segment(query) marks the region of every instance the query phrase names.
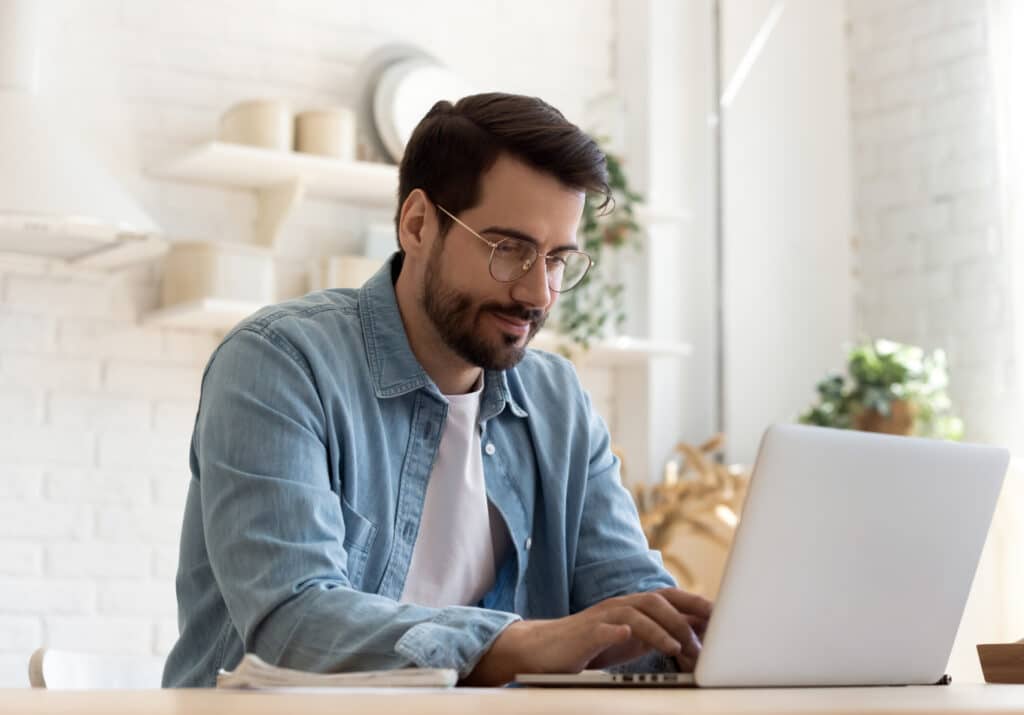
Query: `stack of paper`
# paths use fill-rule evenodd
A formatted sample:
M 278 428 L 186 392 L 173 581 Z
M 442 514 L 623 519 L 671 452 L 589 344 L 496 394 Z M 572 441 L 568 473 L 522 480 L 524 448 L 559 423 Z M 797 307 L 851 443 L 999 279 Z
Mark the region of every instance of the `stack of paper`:
M 325 674 L 282 668 L 268 664 L 252 653 L 245 655 L 237 667 L 232 671 L 221 670 L 217 677 L 217 687 L 241 689 L 252 688 L 305 688 L 328 687 L 336 688 L 353 687 L 414 687 L 445 688 L 455 686 L 459 677 L 454 669 L 426 669 L 414 668 Z

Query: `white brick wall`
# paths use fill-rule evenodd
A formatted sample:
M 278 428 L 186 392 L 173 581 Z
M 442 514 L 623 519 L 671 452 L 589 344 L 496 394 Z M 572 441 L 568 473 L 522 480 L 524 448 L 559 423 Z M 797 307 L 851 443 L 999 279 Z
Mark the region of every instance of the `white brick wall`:
M 206 333 L 145 328 L 138 320 L 159 301 L 159 268 L 145 266 L 110 275 L 71 270 L 41 261 L 0 257 L 0 580 L 0 686 L 25 686 L 27 658 L 37 645 L 164 655 L 176 638 L 173 589 L 178 537 L 188 476 L 187 454 L 202 368 L 218 339 Z M 172 237 L 251 240 L 256 207 L 252 194 L 154 180 L 143 173 L 143 166 L 181 147 L 213 137 L 220 113 L 234 101 L 254 97 L 283 97 L 303 106 L 343 102 L 350 96 L 356 51 L 368 38 L 403 39 L 426 47 L 481 87 L 540 94 L 582 123 L 588 100 L 612 88 L 612 1 L 493 3 L 457 0 L 434 3 L 312 0 L 284 3 L 256 0 L 240 7 L 229 0 L 174 2 L 166 0 L 71 0 L 57 5 L 56 34 L 41 68 L 44 90 L 73 112 L 83 134 Z M 312 201 L 303 206 L 284 231 L 282 251 L 300 266 L 309 255 L 354 247 L 363 222 L 389 216 L 329 202 Z M 594 374 L 595 398 L 604 410 L 613 410 L 605 376 Z M 288 291 L 304 290 L 300 274 L 286 280 Z
M 144 544 L 116 544 L 93 541 L 54 542 L 46 547 L 45 568 L 47 576 L 57 578 L 137 578 L 146 576 L 148 571 L 145 566 L 151 557 L 153 548 Z
M 890 338 L 947 350 L 950 359 L 951 395 L 966 424 L 967 439 L 1019 446 L 1018 406 L 1010 403 L 1014 349 L 1007 253 L 999 223 L 996 137 L 986 21 L 987 3 L 970 0 L 848 0 L 852 107 L 854 180 L 859 238 L 855 254 L 859 269 L 856 322 L 861 335 Z M 1019 570 L 1019 535 L 1013 525 L 1020 522 L 1019 473 L 1010 472 L 948 668 L 957 682 L 981 680 L 974 644 L 1015 640 L 1021 612 L 1010 583 Z
M 999 235 L 996 184 L 997 160 L 992 92 L 988 70 L 985 4 L 966 0 L 934 0 L 886 2 L 848 1 L 855 201 L 859 237 L 856 254 L 858 268 L 857 331 L 864 336 L 887 337 L 949 351 L 952 380 L 951 393 L 973 439 L 999 441 L 1000 434 L 993 430 L 991 404 L 998 399 L 1011 353 L 1005 260 Z
M 42 558 L 43 548 L 34 543 L 5 542 L 0 547 L 0 576 L 39 576 L 42 571 Z
M 42 622 L 39 617 L 31 616 L 6 616 L 0 618 L 0 642 L 4 642 L 13 650 L 31 649 L 41 640 Z

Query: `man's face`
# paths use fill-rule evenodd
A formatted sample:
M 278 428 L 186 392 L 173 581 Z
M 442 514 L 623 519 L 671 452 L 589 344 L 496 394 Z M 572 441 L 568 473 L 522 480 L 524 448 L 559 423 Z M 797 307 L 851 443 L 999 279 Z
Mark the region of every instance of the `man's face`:
M 444 342 L 467 363 L 487 369 L 508 369 L 521 361 L 529 342 L 543 324 L 558 295 L 549 288 L 543 258 L 539 259 L 524 276 L 510 283 L 499 283 L 488 272 L 491 247 L 454 222 L 445 237 L 435 237 L 424 276 L 422 302 L 425 311 Z M 481 179 L 481 199 L 477 206 L 462 212 L 458 218 L 489 241 L 496 242 L 509 237 L 532 240 L 541 256 L 556 249 L 577 247 L 576 234 L 583 207 L 584 193 L 567 188 L 552 176 L 539 172 L 504 154 Z

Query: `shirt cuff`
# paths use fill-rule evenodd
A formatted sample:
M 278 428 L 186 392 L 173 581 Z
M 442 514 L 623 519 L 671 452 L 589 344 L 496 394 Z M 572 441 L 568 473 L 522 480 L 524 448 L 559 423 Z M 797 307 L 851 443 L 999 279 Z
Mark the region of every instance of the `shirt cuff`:
M 664 568 L 660 552 L 650 550 L 618 558 L 610 559 L 577 567 L 573 575 L 573 612 L 577 612 L 612 597 L 655 590 L 662 588 L 677 586 L 672 577 Z
M 461 679 L 467 677 L 504 629 L 522 618 L 514 613 L 467 607 L 450 607 L 443 609 L 436 617 L 411 627 L 395 644 L 395 651 L 413 662 L 416 666 L 426 668 L 449 668 L 457 670 Z

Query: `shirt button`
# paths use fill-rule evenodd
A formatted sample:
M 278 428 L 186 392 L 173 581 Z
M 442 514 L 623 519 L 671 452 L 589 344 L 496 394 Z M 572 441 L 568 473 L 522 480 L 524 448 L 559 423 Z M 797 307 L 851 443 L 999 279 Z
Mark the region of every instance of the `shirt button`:
M 527 537 L 525 541 L 525 548 L 526 550 L 530 550 L 532 546 L 532 537 Z
M 485 451 L 487 455 L 492 456 L 496 453 L 496 449 L 493 443 L 488 442 L 485 447 Z

